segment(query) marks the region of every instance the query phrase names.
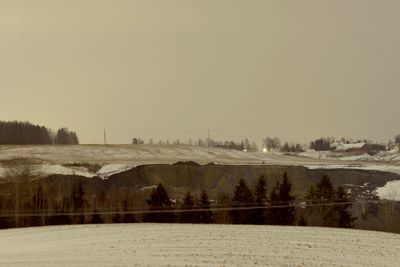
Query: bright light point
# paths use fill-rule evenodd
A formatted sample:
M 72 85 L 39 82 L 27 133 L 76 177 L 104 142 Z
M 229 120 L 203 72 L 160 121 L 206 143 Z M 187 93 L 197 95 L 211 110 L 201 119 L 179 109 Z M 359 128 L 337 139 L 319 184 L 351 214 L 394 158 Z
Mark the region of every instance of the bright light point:
M 266 153 L 267 152 L 267 148 L 263 148 L 263 152 Z
M 242 150 L 245 152 L 247 152 L 247 149 Z

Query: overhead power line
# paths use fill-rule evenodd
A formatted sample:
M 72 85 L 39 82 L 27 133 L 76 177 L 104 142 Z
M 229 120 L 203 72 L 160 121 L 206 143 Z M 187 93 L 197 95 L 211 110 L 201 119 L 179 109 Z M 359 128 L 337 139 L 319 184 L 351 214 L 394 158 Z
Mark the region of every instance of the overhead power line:
M 36 217 L 43 216 L 47 217 L 54 216 L 88 216 L 96 214 L 103 215 L 112 215 L 118 213 L 122 215 L 125 214 L 137 214 L 160 213 L 174 213 L 197 212 L 203 212 L 210 211 L 217 212 L 239 210 L 269 209 L 286 208 L 305 208 L 309 207 L 330 206 L 336 206 L 354 204 L 359 204 L 372 203 L 377 204 L 381 202 L 391 202 L 384 200 L 361 200 L 357 201 L 341 202 L 317 203 L 305 204 L 301 202 L 299 203 L 283 205 L 256 206 L 234 207 L 217 207 L 205 208 L 183 209 L 167 209 L 145 210 L 117 211 L 101 211 L 93 212 L 95 211 L 81 212 L 74 212 L 56 213 L 52 214 L 47 211 L 43 211 L 43 213 L 33 212 L 35 213 L 14 213 L 10 211 L 7 213 L 0 214 L 0 217 Z

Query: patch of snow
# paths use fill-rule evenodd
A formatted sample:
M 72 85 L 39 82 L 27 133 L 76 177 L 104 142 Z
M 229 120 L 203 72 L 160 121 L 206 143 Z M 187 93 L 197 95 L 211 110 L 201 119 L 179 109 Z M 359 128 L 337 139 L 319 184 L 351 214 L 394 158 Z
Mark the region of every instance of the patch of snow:
M 385 186 L 377 188 L 376 191 L 376 192 L 379 197 L 379 198 L 389 200 L 400 201 L 400 180 L 395 180 L 397 181 L 391 181 L 387 182 Z
M 148 186 L 140 188 L 141 191 L 152 190 L 152 189 L 156 189 L 158 187 L 155 185 L 151 186 Z
M 361 148 L 366 144 L 364 143 L 355 143 L 349 144 L 343 143 L 339 145 L 336 148 L 336 150 L 344 151 L 355 148 Z
M 317 151 L 313 149 L 310 149 L 304 152 L 298 153 L 299 156 L 307 157 L 315 159 L 326 159 L 331 157 L 331 152 L 329 151 Z
M 329 164 L 331 165 L 305 165 L 304 167 L 308 168 L 309 169 L 336 169 L 349 168 L 349 166 L 345 165 L 333 164 Z M 356 168 L 354 165 L 352 168 Z
M 178 224 L 104 224 L 100 225 L 80 225 L 27 228 L 0 230 L 0 266 L 7 266 L 149 266 L 361 266 L 397 266 L 400 261 L 400 235 L 389 233 L 349 229 L 258 225 L 200 225 Z
M 130 169 L 134 167 L 135 167 L 135 165 L 121 164 L 109 164 L 101 167 L 101 169 L 95 174 L 98 176 L 102 178 L 102 179 L 106 179 L 110 176 Z
M 375 171 L 388 172 L 395 173 L 400 175 L 400 166 L 392 165 L 353 165 L 355 164 L 349 165 L 331 164 L 327 164 L 325 165 L 307 165 L 303 166 L 309 169 L 349 169 L 366 170 Z
M 93 174 L 89 172 L 82 169 L 75 168 L 71 168 L 63 166 L 56 164 L 50 165 L 52 164 L 43 164 L 37 166 L 33 168 L 32 173 L 33 175 L 37 175 L 44 176 L 53 174 L 70 175 L 77 175 L 87 177 L 89 178 L 94 176 Z
M 347 161 L 355 161 L 376 162 L 389 163 L 400 164 L 400 153 L 397 148 L 389 151 L 381 151 L 375 155 L 364 154 L 360 155 L 356 155 L 348 156 L 345 152 L 331 151 L 316 151 L 312 149 L 302 152 L 297 155 L 301 156 L 316 159 L 327 159 Z
M 340 157 L 341 160 L 352 160 L 357 161 L 362 160 L 373 159 L 373 157 L 372 157 L 366 153 L 365 154 L 359 155 L 350 156 L 346 157 L 346 156 L 344 157 Z

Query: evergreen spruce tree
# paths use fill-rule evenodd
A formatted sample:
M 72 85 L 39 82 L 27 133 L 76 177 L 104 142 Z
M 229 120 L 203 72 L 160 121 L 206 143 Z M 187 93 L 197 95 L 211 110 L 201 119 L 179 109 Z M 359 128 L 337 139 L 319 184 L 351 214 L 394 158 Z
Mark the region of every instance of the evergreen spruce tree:
M 188 190 L 183 201 L 183 205 L 182 205 L 181 209 L 186 210 L 193 210 L 195 207 L 195 202 L 193 197 L 190 191 Z M 196 219 L 196 212 L 192 211 L 187 211 L 189 212 L 181 212 L 179 218 L 179 222 L 184 223 L 195 223 Z
M 311 203 L 319 198 L 319 195 L 318 197 L 316 186 L 313 184 L 311 184 L 308 188 L 306 193 L 305 194 L 305 199 L 310 203 Z
M 306 207 L 306 213 L 312 224 L 313 225 L 317 225 L 333 227 L 353 227 L 353 221 L 356 219 L 351 216 L 350 207 L 351 209 L 351 204 L 344 204 L 334 205 L 331 203 L 346 203 L 350 201 L 343 187 L 339 186 L 336 192 L 328 176 L 324 175 L 316 186 L 310 186 L 305 197 L 308 204 L 321 204 L 320 206 L 310 207 Z
M 269 209 L 267 215 L 268 213 L 268 224 L 277 225 L 281 224 L 280 223 L 280 215 L 279 208 L 274 208 L 275 206 L 279 206 L 281 204 L 279 200 L 279 193 L 280 183 L 278 180 L 271 192 L 269 197 L 270 205 L 272 208 Z
M 199 211 L 196 217 L 197 217 L 197 222 L 199 223 L 203 223 L 208 224 L 213 222 L 213 212 L 209 209 L 211 208 L 211 204 L 209 200 L 207 192 L 204 190 L 203 190 L 200 196 L 199 202 L 198 203 L 198 207 L 203 210 L 208 210 L 206 211 Z
M 254 223 L 257 224 L 265 224 L 266 222 L 266 208 L 261 208 L 266 206 L 267 197 L 266 184 L 266 179 L 262 175 L 257 181 L 255 189 L 255 200 L 256 204 L 259 208 L 255 210 L 254 214 Z
M 149 208 L 150 213 L 146 213 L 144 220 L 147 222 L 155 222 L 170 223 L 175 221 L 175 216 L 171 211 L 173 210 L 172 203 L 166 190 L 161 183 L 153 191 L 150 197 L 147 201 Z
M 255 204 L 253 195 L 251 191 L 243 179 L 241 179 L 235 189 L 234 196 L 232 200 L 233 204 L 233 208 L 240 208 L 238 209 L 233 209 L 231 213 L 232 222 L 235 224 L 250 224 L 254 222 L 254 209 L 246 209 L 247 207 L 251 207 Z
M 282 205 L 291 205 L 295 198 L 291 195 L 292 186 L 291 182 L 290 182 L 286 172 L 285 172 L 283 176 L 283 179 L 280 185 L 278 197 L 279 200 Z M 285 207 L 279 209 L 280 217 L 281 221 L 280 224 L 285 225 L 294 225 L 295 221 L 295 208 L 293 207 Z
M 337 226 L 343 228 L 350 228 L 355 227 L 353 223 L 356 218 L 352 216 L 351 211 L 348 209 L 351 209 L 352 204 L 348 203 L 352 200 L 347 196 L 345 189 L 341 186 L 339 186 L 336 192 L 336 201 L 334 202 L 341 203 L 345 203 L 335 206 L 335 209 L 338 214 L 338 219 Z
M 320 181 L 317 185 L 316 189 L 317 203 L 320 204 L 326 204 L 331 203 L 335 201 L 335 191 L 333 185 L 328 176 L 324 175 L 323 176 Z M 322 219 L 322 226 L 336 226 L 337 218 L 337 213 L 336 215 L 335 210 L 334 206 L 326 205 L 324 205 L 319 208 Z
M 304 211 L 304 215 L 307 219 L 308 223 L 312 225 L 322 225 L 321 219 L 320 216 L 320 211 L 321 207 L 319 206 L 313 206 L 313 204 L 318 203 L 319 203 L 319 197 L 317 193 L 317 189 L 315 185 L 311 184 L 308 188 L 304 196 L 306 202 L 306 206 Z
M 270 195 L 270 200 L 271 206 L 274 206 L 270 209 L 269 216 L 269 223 L 275 225 L 295 225 L 295 208 L 290 206 L 295 198 L 291 195 L 292 185 L 290 182 L 286 172 L 285 171 L 283 178 L 281 182 L 277 182 Z M 279 207 L 273 207 L 277 205 Z
M 332 201 L 335 197 L 335 191 L 332 183 L 327 175 L 323 175 L 323 176 L 320 181 L 317 185 L 316 190 L 317 196 L 320 200 L 325 201 Z

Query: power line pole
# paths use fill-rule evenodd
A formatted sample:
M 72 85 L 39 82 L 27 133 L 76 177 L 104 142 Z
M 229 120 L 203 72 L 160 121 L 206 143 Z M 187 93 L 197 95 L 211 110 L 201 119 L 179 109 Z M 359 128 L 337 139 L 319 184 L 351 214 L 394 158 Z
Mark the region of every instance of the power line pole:
M 106 133 L 106 129 L 104 129 L 104 145 L 107 145 L 107 140 Z

